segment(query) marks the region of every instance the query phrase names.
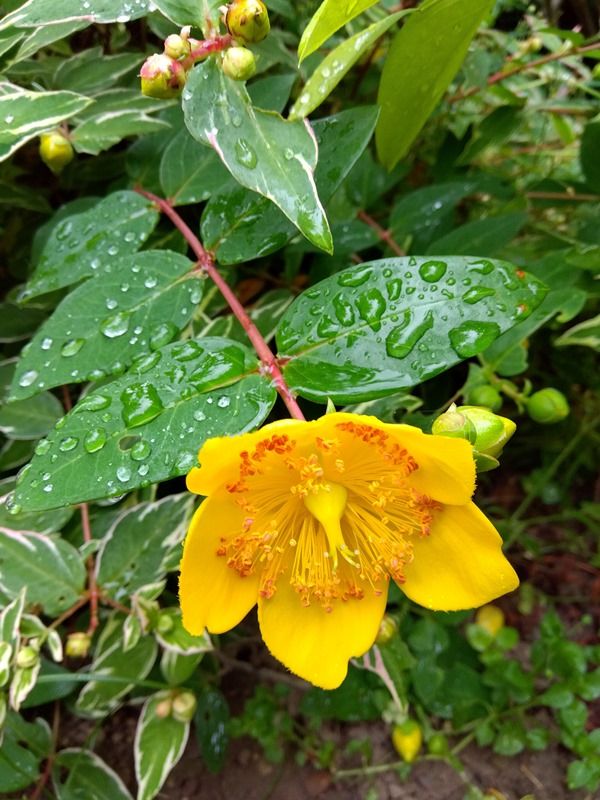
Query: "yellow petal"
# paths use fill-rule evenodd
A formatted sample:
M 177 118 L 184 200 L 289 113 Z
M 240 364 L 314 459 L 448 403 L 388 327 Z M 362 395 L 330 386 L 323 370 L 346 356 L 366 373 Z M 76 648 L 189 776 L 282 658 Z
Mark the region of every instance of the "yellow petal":
M 240 577 L 236 571 L 227 565 L 227 559 L 216 554 L 222 536 L 226 537 L 240 532 L 243 523 L 244 513 L 225 492 L 220 492 L 204 501 L 194 515 L 185 541 L 181 569 L 179 589 L 184 627 L 193 635 L 200 635 L 206 627 L 210 633 L 223 633 L 239 623 L 256 603 L 258 588 L 258 575 Z
M 426 434 L 416 427 L 408 425 L 383 423 L 375 417 L 344 413 L 337 413 L 322 418 L 318 422 L 324 427 L 331 427 L 330 433 L 333 434 L 336 423 L 349 421 L 366 424 L 385 432 L 406 449 L 418 464 L 418 469 L 410 475 L 410 483 L 419 491 L 445 504 L 460 505 L 467 503 L 472 497 L 475 487 L 476 472 L 472 446 L 465 440 Z
M 424 607 L 436 610 L 458 610 L 478 607 L 516 588 L 519 583 L 518 577 L 501 550 L 502 540 L 495 528 L 480 510 L 472 502 L 461 506 L 448 506 L 435 514 L 429 537 L 411 539 L 414 546 L 414 560 L 405 569 L 406 582 L 400 587 L 408 597 Z
M 328 613 L 316 602 L 304 608 L 298 595 L 283 576 L 277 584 L 277 592 L 270 600 L 259 597 L 258 606 L 259 622 L 263 638 L 273 656 L 298 676 L 324 689 L 333 689 L 338 687 L 346 677 L 349 659 L 362 655 L 369 650 L 375 639 L 385 610 L 387 594 L 387 585 L 383 584 L 383 593 L 377 597 L 370 587 L 366 587 L 364 599 L 333 602 L 333 611 Z
M 198 457 L 201 466 L 190 471 L 187 477 L 187 488 L 195 493 L 207 496 L 230 482 L 234 482 L 239 478 L 240 455 L 243 451 L 253 450 L 260 441 L 268 438 L 274 434 L 280 434 L 284 428 L 291 437 L 301 436 L 308 424 L 297 420 L 283 419 L 269 424 L 253 432 L 231 437 L 218 437 L 207 440 L 201 448 Z

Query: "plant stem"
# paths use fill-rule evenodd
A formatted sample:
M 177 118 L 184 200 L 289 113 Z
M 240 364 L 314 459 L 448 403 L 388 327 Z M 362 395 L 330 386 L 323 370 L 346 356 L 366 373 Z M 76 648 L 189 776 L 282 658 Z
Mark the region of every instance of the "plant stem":
M 488 77 L 485 87 L 475 86 L 463 91 L 459 91 L 448 99 L 452 103 L 474 95 L 481 91 L 482 88 L 487 88 L 506 79 L 523 72 L 545 64 L 600 49 L 600 42 L 595 42 L 584 46 L 575 47 L 567 51 L 554 52 L 528 62 L 520 64 L 508 70 L 501 70 Z
M 389 231 L 380 226 L 379 223 L 363 210 L 360 210 L 357 215 L 360 220 L 364 222 L 373 229 L 382 242 L 384 242 L 397 256 L 402 257 L 406 256 L 405 252 L 394 239 Z
M 293 418 L 304 421 L 304 416 L 285 380 L 276 357 L 236 296 L 221 275 L 216 267 L 214 258 L 211 252 L 206 250 L 198 238 L 180 216 L 169 201 L 159 197 L 138 187 L 135 191 L 155 203 L 159 210 L 166 215 L 181 233 L 197 258 L 199 268 L 208 275 L 217 287 L 245 331 L 261 361 L 261 371 L 272 378 L 275 387 Z
M 199 42 L 197 46 L 192 49 L 188 57 L 184 59 L 182 63 L 185 70 L 189 70 L 197 61 L 205 58 L 210 54 L 222 51 L 231 45 L 233 41 L 231 35 L 227 34 L 226 35 L 213 37 Z
M 91 636 L 98 626 L 98 607 L 99 595 L 95 573 L 95 560 L 91 554 L 87 560 L 89 600 L 90 606 L 90 621 L 87 633 Z M 87 503 L 82 503 L 80 507 L 83 535 L 84 543 L 92 542 L 92 536 L 89 513 L 89 507 Z

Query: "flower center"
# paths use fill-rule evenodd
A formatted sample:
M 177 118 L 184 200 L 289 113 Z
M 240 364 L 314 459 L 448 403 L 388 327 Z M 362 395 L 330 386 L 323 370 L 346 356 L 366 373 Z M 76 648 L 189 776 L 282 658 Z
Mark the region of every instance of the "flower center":
M 339 484 L 324 482 L 315 487 L 312 492 L 305 496 L 303 501 L 306 508 L 321 525 L 327 539 L 329 555 L 332 559 L 333 569 L 338 570 L 338 550 L 345 560 L 354 567 L 359 567 L 344 539 L 341 527 L 341 520 L 345 512 L 348 495 L 347 490 Z

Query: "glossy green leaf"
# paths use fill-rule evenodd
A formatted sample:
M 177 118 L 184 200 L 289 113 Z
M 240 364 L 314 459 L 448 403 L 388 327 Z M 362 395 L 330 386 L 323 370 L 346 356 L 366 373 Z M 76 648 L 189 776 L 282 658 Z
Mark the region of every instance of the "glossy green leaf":
M 0 117 L 3 121 L 0 131 L 0 161 L 7 158 L 20 147 L 43 132 L 53 129 L 65 120 L 69 119 L 93 102 L 90 98 L 71 92 L 37 92 L 21 90 L 0 96 Z
M 93 674 L 105 677 L 116 676 L 120 680 L 90 680 L 82 689 L 77 699 L 75 707 L 79 715 L 91 718 L 102 718 L 118 707 L 120 699 L 132 689 L 138 681 L 142 680 L 148 675 L 156 659 L 157 646 L 153 636 L 143 636 L 135 646 L 124 652 L 122 640 L 122 629 L 123 619 L 121 615 L 114 615 L 107 623 L 98 640 L 90 670 Z
M 33 308 L 23 309 L 8 302 L 0 303 L 0 342 L 16 342 L 30 337 L 35 331 L 47 316 L 46 312 L 40 309 Z
M 16 484 L 16 477 L 12 476 L 0 481 L 0 526 L 18 530 L 32 530 L 41 534 L 58 533 L 71 518 L 74 512 L 74 508 L 65 508 L 35 513 L 20 512 L 16 513 L 11 512 L 7 506 L 7 501 Z
M 181 543 L 187 531 L 194 501 L 193 495 L 184 494 L 169 496 L 157 502 L 138 505 L 126 510 L 117 519 L 105 537 L 96 561 L 96 571 L 98 583 L 109 596 L 116 600 L 126 600 L 145 585 L 162 580 L 168 571 L 181 557 Z
M 300 62 L 317 49 L 338 30 L 357 16 L 375 4 L 379 0 L 324 0 L 321 4 L 304 31 L 298 49 L 298 54 Z
M 164 150 L 160 164 L 160 180 L 164 194 L 177 206 L 205 201 L 229 179 L 229 174 L 215 151 L 201 144 L 191 137 L 186 129 L 181 129 Z
M 138 784 L 137 800 L 151 800 L 157 795 L 172 769 L 178 762 L 183 754 L 189 735 L 190 722 L 179 722 L 172 716 L 159 716 L 157 709 L 160 703 L 169 702 L 169 692 L 160 692 L 150 697 L 145 703 L 137 726 L 134 745 L 135 771 Z
M 600 159 L 598 155 L 600 151 L 600 118 L 596 118 L 587 123 L 581 138 L 580 151 L 580 157 L 581 167 L 584 174 L 587 185 L 595 192 L 600 192 Z
M 53 88 L 82 93 L 88 95 L 110 87 L 120 78 L 139 68 L 140 60 L 139 53 L 122 53 L 115 55 L 105 55 L 101 46 L 86 49 L 68 59 L 62 60 L 54 73 L 52 84 Z
M 474 253 L 483 256 L 491 256 L 495 254 L 502 248 L 511 242 L 528 221 L 528 214 L 524 212 L 515 212 L 471 221 L 450 231 L 432 243 L 427 249 L 427 254 L 439 254 L 450 253 L 454 255 L 468 255 Z
M 168 123 L 139 111 L 127 110 L 120 110 L 101 113 L 91 117 L 75 127 L 71 134 L 71 139 L 74 149 L 79 152 L 95 155 L 111 147 L 126 138 L 170 129 Z
M 376 132 L 377 149 L 380 160 L 390 169 L 405 155 L 461 66 L 470 43 L 480 24 L 493 7 L 493 0 L 469 0 L 467 9 L 464 0 L 425 0 L 396 35 L 386 59 L 379 90 L 381 113 Z
M 557 346 L 585 346 L 600 352 L 600 314 L 596 316 L 578 324 L 567 330 L 553 342 Z
M 66 748 L 58 753 L 53 761 L 52 768 L 53 787 L 56 793 L 56 800 L 76 800 L 84 797 L 88 800 L 132 800 L 131 795 L 120 777 L 94 752 L 79 748 Z
M 0 30 L 10 27 L 34 27 L 59 24 L 69 21 L 80 21 L 92 24 L 118 22 L 124 22 L 142 17 L 149 13 L 150 0 L 139 0 L 139 2 L 130 2 L 126 0 L 84 0 L 80 3 L 75 3 L 71 0 L 29 0 L 24 5 L 4 17 L 0 24 Z
M 317 163 L 318 151 L 317 143 L 310 125 L 297 121 L 286 121 L 278 114 L 253 108 L 244 84 L 227 78 L 214 59 L 209 59 L 192 70 L 182 97 L 186 125 L 194 138 L 214 149 L 233 176 L 241 185 L 266 197 L 279 207 L 290 220 L 316 246 L 328 252 L 332 251 L 333 245 L 327 219 L 316 189 L 313 173 Z
M 194 720 L 196 735 L 202 757 L 208 768 L 211 772 L 216 773 L 220 771 L 224 765 L 229 741 L 228 725 L 230 714 L 227 702 L 221 691 L 211 685 L 206 685 L 198 698 L 198 706 Z
M 196 0 L 154 0 L 153 5 L 157 7 L 160 12 L 178 26 L 185 26 L 189 25 L 201 27 L 204 24 L 205 20 L 201 3 Z
M 149 201 L 132 191 L 120 191 L 110 194 L 87 211 L 64 218 L 51 231 L 41 251 L 34 273 L 20 297 L 24 300 L 76 283 L 84 279 L 108 270 L 116 257 L 137 252 L 154 228 L 158 220 L 158 212 Z
M 293 86 L 297 79 L 297 73 L 291 72 L 280 74 L 270 75 L 251 82 L 248 86 L 248 92 L 253 104 L 257 107 L 266 110 L 282 113 L 288 101 Z
M 58 419 L 62 416 L 63 410 L 58 398 L 47 391 L 34 397 L 9 403 L 0 407 L 0 431 L 12 439 L 34 440 L 46 435 L 53 427 Z
M 338 46 L 327 55 L 313 73 L 303 88 L 302 92 L 290 111 L 289 119 L 301 119 L 312 113 L 329 95 L 359 59 L 401 18 L 412 12 L 412 10 L 404 10 L 391 15 L 373 24 L 353 36 Z
M 231 183 L 220 193 L 214 195 L 206 206 L 202 220 L 202 236 L 207 247 L 216 252 L 217 259 L 223 264 L 232 264 L 269 254 L 283 247 L 296 233 L 295 228 L 274 205 L 268 200 Z M 315 179 L 320 196 L 327 202 L 341 184 L 357 161 L 371 137 L 377 118 L 377 109 L 370 107 L 351 110 L 314 122 L 314 130 L 319 146 L 319 160 L 315 173 Z
M 203 292 L 205 281 L 184 256 L 168 251 L 143 251 L 110 262 L 101 278 L 87 281 L 65 297 L 23 351 L 14 375 L 10 394 L 12 399 L 21 399 L 47 388 L 101 378 L 108 375 L 122 372 L 142 353 L 158 349 L 171 341 L 186 327 Z
M 275 401 L 275 392 L 267 379 L 258 374 L 256 358 L 243 346 L 225 339 L 207 338 L 169 345 L 137 360 L 127 374 L 89 394 L 70 412 L 46 440 L 39 444 L 30 466 L 20 474 L 15 501 L 30 512 L 123 493 L 142 486 L 185 474 L 196 462 L 198 449 L 206 438 L 243 432 L 254 428 L 265 419 Z
M 541 282 L 505 262 L 456 257 L 434 259 L 413 257 L 381 260 L 345 270 L 321 282 L 296 299 L 280 323 L 277 338 L 279 355 L 289 360 L 284 369 L 289 385 L 303 396 L 318 401 L 350 402 L 384 396 L 401 388 L 413 386 L 484 350 L 502 333 L 530 314 L 541 302 L 546 290 Z
M 2 553 L 2 561 L 0 573 L 0 590 L 9 597 L 17 597 L 23 586 L 27 587 L 27 605 L 39 605 L 49 616 L 56 616 L 74 604 L 83 591 L 85 580 L 85 570 L 83 562 L 75 548 L 63 539 L 28 531 L 14 530 L 0 526 L 0 549 Z

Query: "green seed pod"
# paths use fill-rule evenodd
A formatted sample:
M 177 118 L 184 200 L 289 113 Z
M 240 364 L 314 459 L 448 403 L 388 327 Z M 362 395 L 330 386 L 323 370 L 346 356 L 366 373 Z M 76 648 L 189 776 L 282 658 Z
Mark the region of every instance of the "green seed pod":
M 181 722 L 190 722 L 196 712 L 197 702 L 195 695 L 189 691 L 183 691 L 175 696 L 172 702 L 172 714 L 173 718 Z
M 181 63 L 165 54 L 154 54 L 145 61 L 140 71 L 141 85 L 142 94 L 159 99 L 171 99 L 179 96 L 186 80 L 186 73 Z
M 252 77 L 256 70 L 256 63 L 254 55 L 251 51 L 244 47 L 231 47 L 225 53 L 223 57 L 222 64 L 223 72 L 230 78 L 237 81 L 245 81 Z
M 527 399 L 526 404 L 527 412 L 531 419 L 541 424 L 553 424 L 561 421 L 569 415 L 570 411 L 569 403 L 564 395 L 559 391 L 553 388 L 549 387 L 536 392 Z
M 381 621 L 378 633 L 376 639 L 376 645 L 384 645 L 391 641 L 396 635 L 398 631 L 398 625 L 395 619 L 391 615 L 386 614 Z
M 179 59 L 190 54 L 191 46 L 189 41 L 178 34 L 171 34 L 165 39 L 164 48 L 164 54 L 173 59 Z
M 495 412 L 499 411 L 503 403 L 503 399 L 501 393 L 494 387 L 490 385 L 481 385 L 473 388 L 468 395 L 468 400 L 470 405 L 486 407 Z
M 227 28 L 233 38 L 245 44 L 259 43 L 270 33 L 270 23 L 267 8 L 261 0 L 236 0 L 228 6 L 225 19 Z
M 74 150 L 69 140 L 59 131 L 52 131 L 52 132 L 41 134 L 40 139 L 39 154 L 41 159 L 50 169 L 56 175 L 60 174 L 65 167 L 74 159 Z
M 39 660 L 39 653 L 34 647 L 26 646 L 19 649 L 17 653 L 15 662 L 17 667 L 21 669 L 29 669 L 35 666 Z
M 441 733 L 435 733 L 428 739 L 427 744 L 428 752 L 433 755 L 443 756 L 447 754 L 449 750 L 449 745 L 447 737 Z

